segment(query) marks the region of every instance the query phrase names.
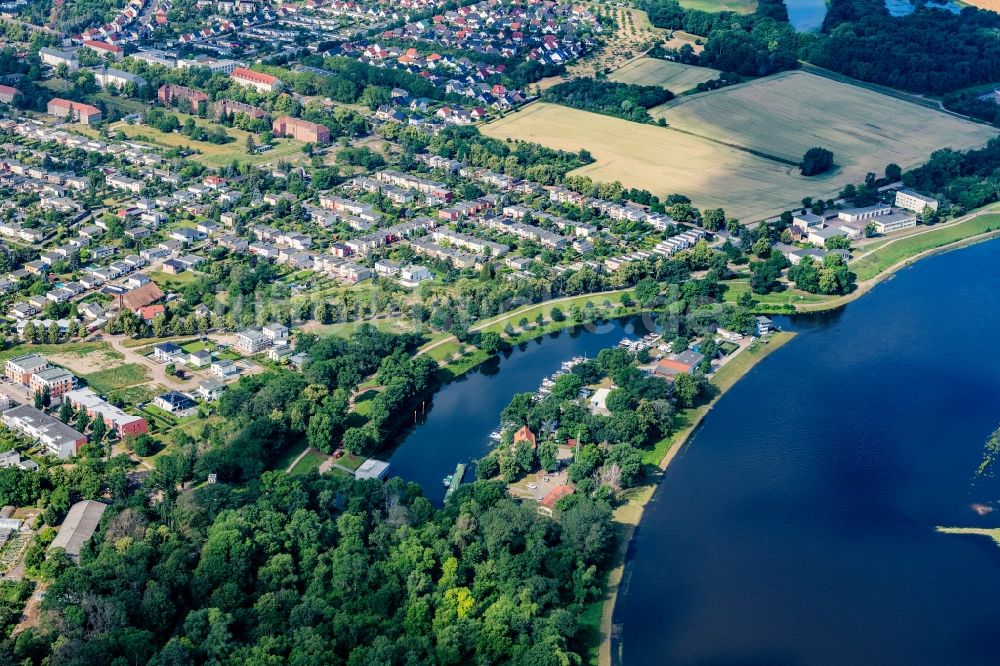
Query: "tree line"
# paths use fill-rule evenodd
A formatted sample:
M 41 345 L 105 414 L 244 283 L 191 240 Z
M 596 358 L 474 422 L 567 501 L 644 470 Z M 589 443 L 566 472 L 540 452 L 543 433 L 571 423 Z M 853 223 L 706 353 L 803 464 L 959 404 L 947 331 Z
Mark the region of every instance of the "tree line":
M 654 122 L 647 110 L 673 99 L 674 94 L 662 86 L 649 86 L 606 81 L 583 77 L 560 83 L 544 91 L 542 96 L 543 100 L 636 122 L 649 123 Z

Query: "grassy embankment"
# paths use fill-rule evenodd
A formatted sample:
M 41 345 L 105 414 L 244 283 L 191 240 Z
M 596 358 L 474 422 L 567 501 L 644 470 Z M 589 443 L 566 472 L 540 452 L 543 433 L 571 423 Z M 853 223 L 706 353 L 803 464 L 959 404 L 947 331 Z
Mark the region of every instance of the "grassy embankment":
M 515 346 L 542 336 L 587 323 L 573 321 L 569 311 L 575 306 L 583 309 L 588 301 L 592 303 L 599 318 L 603 319 L 627 316 L 641 312 L 643 308 L 636 306 L 623 308 L 620 303 L 621 295 L 632 292 L 631 288 L 557 299 L 519 308 L 507 313 L 490 318 L 473 326 L 471 330 L 475 332 L 496 332 L 510 345 Z M 460 343 L 454 336 L 438 336 L 422 347 L 420 353 L 426 353 L 443 365 L 441 372 L 441 381 L 449 381 L 471 370 L 489 359 L 490 355 L 472 345 Z M 552 313 L 558 307 L 566 317 L 560 321 L 552 320 Z M 508 324 L 515 330 L 510 335 L 504 330 Z M 524 318 L 530 323 L 522 327 L 519 322 Z M 539 314 L 544 319 L 541 324 L 535 323 Z
M 939 228 L 933 228 L 925 233 L 911 236 L 884 245 L 853 262 L 850 267 L 856 272 L 859 281 L 869 280 L 902 261 L 928 251 L 943 248 L 1000 229 L 1000 214 L 983 214 L 957 223 L 944 225 Z
M 984 536 L 988 537 L 1000 547 L 1000 528 L 951 527 L 946 527 L 938 526 L 936 529 L 937 532 L 949 534 L 968 534 Z

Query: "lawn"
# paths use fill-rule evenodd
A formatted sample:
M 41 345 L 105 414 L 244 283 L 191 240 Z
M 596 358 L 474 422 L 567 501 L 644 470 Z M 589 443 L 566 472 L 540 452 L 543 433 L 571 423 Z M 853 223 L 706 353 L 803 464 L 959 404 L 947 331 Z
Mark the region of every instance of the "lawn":
M 871 253 L 851 263 L 851 267 L 857 275 L 859 281 L 869 279 L 901 261 L 925 251 L 941 247 L 973 236 L 1000 229 L 1000 214 L 987 214 L 971 218 L 963 222 L 941 226 L 928 232 L 903 238 L 885 245 Z
M 117 367 L 86 374 L 82 376 L 89 387 L 99 394 L 106 395 L 110 392 L 145 382 L 149 379 L 144 366 L 134 363 L 128 363 Z
M 291 474 L 302 475 L 308 474 L 313 471 L 318 469 L 322 463 L 326 460 L 328 456 L 314 449 L 310 449 L 295 465 L 290 471 Z
M 93 354 L 101 353 L 106 355 L 110 358 L 123 359 L 123 355 L 113 350 L 106 342 L 69 342 L 60 344 L 19 344 L 0 352 L 0 362 L 25 354 L 37 354 L 48 355 L 52 354 L 69 355 L 84 357 Z
M 840 179 L 811 180 L 800 176 L 790 165 L 769 159 L 669 128 L 637 123 L 548 103 L 536 103 L 480 128 L 483 134 L 502 139 L 519 139 L 569 151 L 588 150 L 596 161 L 570 173 L 603 182 L 621 181 L 625 186 L 648 190 L 661 197 L 674 193 L 686 194 L 700 208 L 722 207 L 731 215 L 746 220 L 756 220 L 797 205 L 804 195 L 832 194 L 843 185 Z
M 176 275 L 158 271 L 149 271 L 147 274 L 151 280 L 163 289 L 168 290 L 178 290 L 196 281 L 203 274 L 192 271 L 185 271 Z
M 189 354 L 194 352 L 206 350 L 209 351 L 214 351 L 216 347 L 216 344 L 210 340 L 206 341 L 196 340 L 182 345 L 181 347 L 184 352 Z
M 832 150 L 838 169 L 834 178 L 817 182 L 817 191 L 808 193 L 826 195 L 847 182 L 862 182 L 869 171 L 881 174 L 886 164 L 895 163 L 906 169 L 924 163 L 933 151 L 943 147 L 966 149 L 983 145 L 997 133 L 995 129 L 862 87 L 800 71 L 784 73 L 733 86 L 672 101 L 651 111 L 651 115 L 664 117 L 671 127 L 714 141 L 797 163 L 811 146 L 819 146 Z
M 155 388 L 147 385 L 138 385 L 116 390 L 110 392 L 109 397 L 113 397 L 122 400 L 125 404 L 134 405 L 147 402 L 153 398 L 158 392 Z
M 249 133 L 235 128 L 225 128 L 226 132 L 236 140 L 220 145 L 205 142 L 195 141 L 184 135 L 177 133 L 165 134 L 154 128 L 144 125 L 133 125 L 123 122 L 117 122 L 110 127 L 113 132 L 122 131 L 128 138 L 143 141 L 143 137 L 151 143 L 165 148 L 186 147 L 199 150 L 200 154 L 195 155 L 191 158 L 210 167 L 228 166 L 234 159 L 257 164 L 282 160 L 293 161 L 296 157 L 304 159 L 304 154 L 300 151 L 305 142 L 291 139 L 274 139 L 274 148 L 264 153 L 249 155 L 246 151 L 246 139 Z M 204 119 L 173 111 L 183 126 L 186 119 L 194 117 L 197 124 L 208 127 L 219 126 Z
M 690 65 L 655 58 L 645 57 L 634 60 L 609 76 L 610 80 L 624 83 L 663 87 L 678 95 L 695 88 L 698 84 L 716 79 L 721 74 L 718 70 Z
M 797 289 L 790 288 L 783 291 L 774 292 L 767 294 L 752 294 L 753 299 L 766 309 L 771 306 L 779 308 L 789 306 L 821 303 L 831 300 L 836 297 L 820 294 L 814 294 Z M 749 291 L 749 283 L 745 280 L 731 280 L 723 283 L 727 288 L 724 294 L 724 301 L 735 303 L 740 295 Z

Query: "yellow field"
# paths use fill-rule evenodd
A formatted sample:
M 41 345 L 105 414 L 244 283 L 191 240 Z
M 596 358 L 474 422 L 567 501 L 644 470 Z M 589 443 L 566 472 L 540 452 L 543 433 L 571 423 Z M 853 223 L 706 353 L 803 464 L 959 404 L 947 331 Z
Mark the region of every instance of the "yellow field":
M 982 9 L 996 12 L 1000 12 L 1000 0 L 963 0 L 962 4 L 969 5 Z
M 839 181 L 805 179 L 792 167 L 667 128 L 641 124 L 552 104 L 535 103 L 498 121 L 481 127 L 482 134 L 499 138 L 516 138 L 570 151 L 589 150 L 597 162 L 573 171 L 572 175 L 586 175 L 597 181 L 620 181 L 629 186 L 648 190 L 661 196 L 673 193 L 684 193 L 699 207 L 724 207 L 729 214 L 751 221 L 795 205 L 806 194 L 819 195 L 819 190 L 836 191 Z
M 629 63 L 609 76 L 610 80 L 624 83 L 664 87 L 677 95 L 695 88 L 698 84 L 716 79 L 721 72 L 714 69 L 689 65 L 653 58 L 643 57 Z
M 671 127 L 712 140 L 797 162 L 808 148 L 816 145 L 832 150 L 839 169 L 835 176 L 838 183 L 861 182 L 869 170 L 880 175 L 885 165 L 893 161 L 905 169 L 925 162 L 932 151 L 945 147 L 964 149 L 982 145 L 998 134 L 995 129 L 860 87 L 804 72 L 788 72 L 747 83 L 676 100 L 650 111 L 654 117 L 664 116 Z

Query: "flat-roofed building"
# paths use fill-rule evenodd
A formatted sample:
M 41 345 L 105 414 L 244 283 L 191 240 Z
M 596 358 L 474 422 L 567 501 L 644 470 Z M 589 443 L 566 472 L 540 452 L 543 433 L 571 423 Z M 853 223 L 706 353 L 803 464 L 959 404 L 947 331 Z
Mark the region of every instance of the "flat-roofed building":
M 85 410 L 90 418 L 101 417 L 107 427 L 121 438 L 143 434 L 148 432 L 148 423 L 143 417 L 129 414 L 105 401 L 90 388 L 83 388 L 69 391 L 64 394 L 63 399 L 69 401 L 75 410 Z
M 47 389 L 50 395 L 54 397 L 60 396 L 74 388 L 76 380 L 75 376 L 68 371 L 62 368 L 50 368 L 33 374 L 30 381 L 30 388 L 33 393 L 42 393 Z
M 34 374 L 52 368 L 48 361 L 44 356 L 37 354 L 29 354 L 8 359 L 5 365 L 5 376 L 12 381 L 26 387 L 31 385 L 31 379 Z
M 22 405 L 5 411 L 0 415 L 0 419 L 7 427 L 20 433 L 44 446 L 48 453 L 62 459 L 67 459 L 77 455 L 81 447 L 87 443 L 87 436 L 55 418 L 29 405 Z
M 912 190 L 904 189 L 897 190 L 895 198 L 895 205 L 917 213 L 922 213 L 927 207 L 936 212 L 939 204 L 936 199 L 922 195 Z

